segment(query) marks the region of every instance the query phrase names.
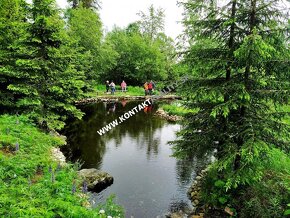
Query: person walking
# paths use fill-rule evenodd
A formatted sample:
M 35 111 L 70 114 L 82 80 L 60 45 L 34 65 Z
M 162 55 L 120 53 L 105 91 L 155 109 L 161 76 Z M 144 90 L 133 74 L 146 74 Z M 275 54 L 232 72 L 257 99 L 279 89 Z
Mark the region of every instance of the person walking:
M 122 92 L 126 92 L 127 90 L 126 89 L 127 85 L 124 80 L 123 80 L 121 84 L 121 88 Z
M 114 95 L 115 91 L 115 83 L 112 81 L 109 86 L 111 87 L 111 94 Z
M 106 82 L 106 93 L 110 92 L 109 91 L 110 85 L 108 79 Z
M 152 95 L 153 84 L 152 80 L 151 80 L 148 85 L 149 96 L 150 95 Z
M 144 85 L 145 95 L 145 96 L 148 95 L 148 85 L 147 80 Z

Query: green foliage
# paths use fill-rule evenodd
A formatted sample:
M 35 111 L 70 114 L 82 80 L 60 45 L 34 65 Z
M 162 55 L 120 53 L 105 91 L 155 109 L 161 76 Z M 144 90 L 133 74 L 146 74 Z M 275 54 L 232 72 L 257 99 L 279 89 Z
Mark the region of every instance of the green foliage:
M 173 74 L 176 62 L 174 41 L 164 33 L 164 13 L 162 9 L 155 10 L 153 6 L 150 6 L 149 11 L 149 15 L 143 12 L 139 12 L 140 20 L 130 24 L 124 29 L 117 28 L 117 27 L 107 34 L 104 45 L 106 45 L 103 50 L 108 57 L 102 60 L 102 62 L 108 63 L 101 74 L 102 82 L 106 80 L 113 80 L 118 83 L 124 80 L 133 85 L 141 85 L 150 80 L 158 81 L 167 79 L 169 74 Z
M 239 216 L 252 217 L 263 217 L 262 214 L 271 217 L 280 217 L 285 206 L 284 200 L 287 196 L 284 185 L 280 186 L 279 170 L 274 168 L 270 175 L 274 175 L 272 180 L 268 178 L 269 173 L 265 168 L 269 159 L 273 160 L 273 148 L 279 148 L 281 157 L 289 153 L 290 129 L 288 121 L 289 111 L 282 110 L 289 102 L 290 85 L 289 80 L 289 61 L 290 53 L 288 48 L 289 40 L 287 33 L 287 15 L 278 9 L 279 1 L 266 2 L 259 0 L 244 1 L 240 0 L 233 0 L 218 8 L 213 1 L 189 0 L 182 4 L 185 9 L 184 23 L 186 27 L 185 36 L 188 48 L 184 53 L 184 63 L 188 63 L 188 74 L 192 75 L 192 79 L 182 85 L 182 95 L 187 101 L 186 106 L 190 108 L 200 108 L 197 114 L 186 114 L 184 121 L 185 128 L 179 133 L 183 139 L 176 141 L 175 155 L 181 157 L 216 151 L 216 161 L 212 166 L 207 185 L 204 189 L 205 197 L 212 206 L 223 208 L 225 204 L 237 209 Z M 251 195 L 252 202 L 248 201 L 246 196 L 252 191 L 257 193 L 256 199 Z M 244 196 L 242 207 L 237 204 L 238 196 Z M 273 193 L 266 195 L 266 189 L 274 188 Z M 289 168 L 289 158 L 285 163 Z M 253 206 L 257 203 L 257 211 Z M 252 205 L 246 205 L 246 200 Z M 247 189 L 249 193 L 243 193 Z M 265 183 L 260 185 L 261 180 Z M 268 13 L 274 15 L 269 17 Z
M 290 215 L 290 209 L 287 209 L 284 213 L 283 215 L 286 216 Z M 287 204 L 288 208 L 290 208 L 290 204 Z
M 250 186 L 245 188 L 242 192 L 241 198 L 239 202 L 243 202 L 243 205 L 239 206 L 237 201 L 235 207 L 241 207 L 241 217 L 278 217 L 282 217 L 290 198 L 289 190 L 290 184 L 290 180 L 288 175 L 290 174 L 290 161 L 289 157 L 277 149 L 270 150 L 270 157 L 269 161 L 265 163 L 264 168 L 264 175 L 261 181 Z
M 124 80 L 129 84 L 135 85 L 139 85 L 143 84 L 147 80 L 161 80 L 167 77 L 166 71 L 167 61 L 166 56 L 161 52 L 159 43 L 151 42 L 147 40 L 139 33 L 129 33 L 124 30 L 116 28 L 111 32 L 107 34 L 106 40 L 108 44 L 113 45 L 114 50 L 117 53 L 116 64 L 102 74 L 102 80 L 112 80 L 119 83 Z
M 6 92 L 9 92 L 14 98 L 12 103 L 16 106 L 16 110 L 28 113 L 41 125 L 46 128 L 54 128 L 58 129 L 63 127 L 66 116 L 72 116 L 81 118 L 82 114 L 74 105 L 74 101 L 83 96 L 84 78 L 83 72 L 76 69 L 75 65 L 77 57 L 76 52 L 70 45 L 70 41 L 64 29 L 64 23 L 61 19 L 58 11 L 53 0 L 35 1 L 31 9 L 31 21 L 26 23 L 27 30 L 23 31 L 21 36 L 15 43 L 10 46 L 12 52 L 11 57 L 11 61 L 4 66 L 0 68 L 1 75 L 7 78 Z
M 227 186 L 226 182 L 220 179 L 220 173 L 217 164 L 212 165 L 207 175 L 203 184 L 205 187 L 202 192 L 202 200 L 208 203 L 223 208 L 226 206 L 237 209 L 239 217 L 281 217 L 286 209 L 287 204 L 290 196 L 289 192 L 290 180 L 288 176 L 284 176 L 290 174 L 290 158 L 278 149 L 271 149 L 268 154 L 268 158 L 263 161 L 261 169 L 260 169 L 263 174 L 262 178 L 260 181 L 241 186 L 233 192 L 231 191 L 227 191 Z
M 106 203 L 102 204 L 97 207 L 100 210 L 98 211 L 104 210 L 105 213 L 99 217 L 103 218 L 107 218 L 107 216 L 116 217 L 120 217 L 120 218 L 124 216 L 124 212 L 123 208 L 118 205 L 115 204 L 114 201 L 115 196 L 113 195 L 107 199 Z
M 84 71 L 87 83 L 90 83 L 98 78 L 98 74 L 104 69 L 100 67 L 105 61 L 102 56 L 103 46 L 101 49 L 102 27 L 100 18 L 98 13 L 88 8 L 82 7 L 78 7 L 75 9 L 68 9 L 66 15 L 68 19 L 68 34 L 71 40 L 75 42 L 72 46 L 77 47 L 78 49 L 78 70 Z M 110 58 L 106 56 L 108 59 Z
M 20 38 L 25 34 L 25 29 L 27 24 L 23 22 L 27 15 L 26 5 L 25 1 L 21 0 L 4 0 L 0 2 L 0 106 L 4 108 L 9 109 L 13 107 L 14 97 L 12 93 L 6 89 L 10 83 L 9 72 L 9 67 L 7 66 L 14 62 L 13 57 L 13 51 L 11 48 L 16 42 Z
M 77 174 L 74 168 L 69 165 L 59 168 L 57 163 L 51 160 L 51 147 L 63 145 L 64 140 L 58 137 L 52 135 L 44 134 L 31 124 L 28 118 L 24 116 L 9 116 L 5 115 L 0 117 L 0 208 L 0 217 L 89 217 L 102 217 L 99 213 L 99 208 L 91 209 L 87 209 L 82 205 L 87 205 L 89 196 L 81 194 L 80 182 L 77 178 Z M 112 198 L 105 204 L 99 206 L 106 209 L 106 215 L 124 217 L 122 208 L 114 204 Z M 76 193 L 72 194 L 72 186 L 74 180 L 76 183 Z M 15 146 L 18 142 L 20 149 L 15 152 Z M 53 171 L 55 177 L 52 181 L 52 173 Z M 52 171 L 49 170 L 50 166 Z

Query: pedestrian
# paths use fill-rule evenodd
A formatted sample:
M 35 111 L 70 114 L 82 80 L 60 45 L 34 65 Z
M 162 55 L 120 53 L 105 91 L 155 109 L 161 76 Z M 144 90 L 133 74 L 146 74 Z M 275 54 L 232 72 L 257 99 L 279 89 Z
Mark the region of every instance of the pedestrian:
M 106 82 L 106 93 L 110 92 L 109 91 L 110 85 L 108 79 Z
M 148 85 L 149 96 L 150 95 L 152 95 L 153 84 L 152 80 L 151 80 Z
M 109 86 L 111 87 L 111 94 L 114 95 L 115 91 L 115 84 L 112 80 Z
M 148 85 L 147 80 L 144 85 L 145 95 L 145 96 L 148 95 Z
M 121 84 L 121 88 L 122 92 L 126 92 L 127 90 L 126 89 L 127 85 L 124 80 L 123 80 Z

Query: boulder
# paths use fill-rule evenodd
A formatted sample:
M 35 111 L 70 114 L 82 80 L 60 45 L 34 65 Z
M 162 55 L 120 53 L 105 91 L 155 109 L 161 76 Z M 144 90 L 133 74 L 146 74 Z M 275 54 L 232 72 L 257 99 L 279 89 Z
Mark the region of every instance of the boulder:
M 90 168 L 92 169 L 83 169 L 79 171 L 78 172 L 79 177 L 83 179 L 83 180 L 87 182 L 87 186 L 89 191 L 95 192 L 99 192 L 106 188 L 112 184 L 113 184 L 113 177 L 109 174 L 106 172 L 101 171 L 94 168 Z
M 66 159 L 64 155 L 60 150 L 61 149 L 57 147 L 53 147 L 51 150 L 52 159 L 60 164 L 60 166 L 64 166 L 68 163 L 66 163 Z
M 200 176 L 196 176 L 195 180 L 196 179 L 197 180 L 201 180 L 203 178 Z

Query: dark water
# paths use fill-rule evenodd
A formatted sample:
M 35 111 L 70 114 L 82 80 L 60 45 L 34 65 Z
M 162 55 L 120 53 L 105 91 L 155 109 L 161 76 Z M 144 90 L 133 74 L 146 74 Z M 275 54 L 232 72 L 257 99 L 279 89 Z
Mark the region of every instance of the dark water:
M 102 201 L 112 194 L 116 194 L 117 202 L 125 207 L 126 211 L 126 217 L 145 218 L 162 217 L 170 211 L 176 211 L 185 207 L 190 206 L 186 193 L 195 175 L 195 172 L 207 161 L 199 161 L 195 160 L 187 161 L 181 161 L 171 157 L 172 153 L 171 147 L 167 142 L 176 139 L 176 131 L 180 130 L 180 125 L 171 123 L 154 116 L 153 112 L 158 108 L 156 103 L 146 113 L 143 111 L 132 117 L 101 137 L 97 132 L 98 130 L 121 115 L 139 104 L 141 102 L 120 102 L 118 103 L 101 103 L 89 105 L 81 108 L 86 114 L 82 121 L 75 121 L 70 123 L 65 130 L 65 134 L 68 138 L 68 144 L 69 150 L 66 150 L 66 155 L 73 161 L 79 161 L 83 164 L 81 168 L 96 168 L 110 173 L 114 178 L 114 184 L 107 188 L 97 195 L 98 201 Z

